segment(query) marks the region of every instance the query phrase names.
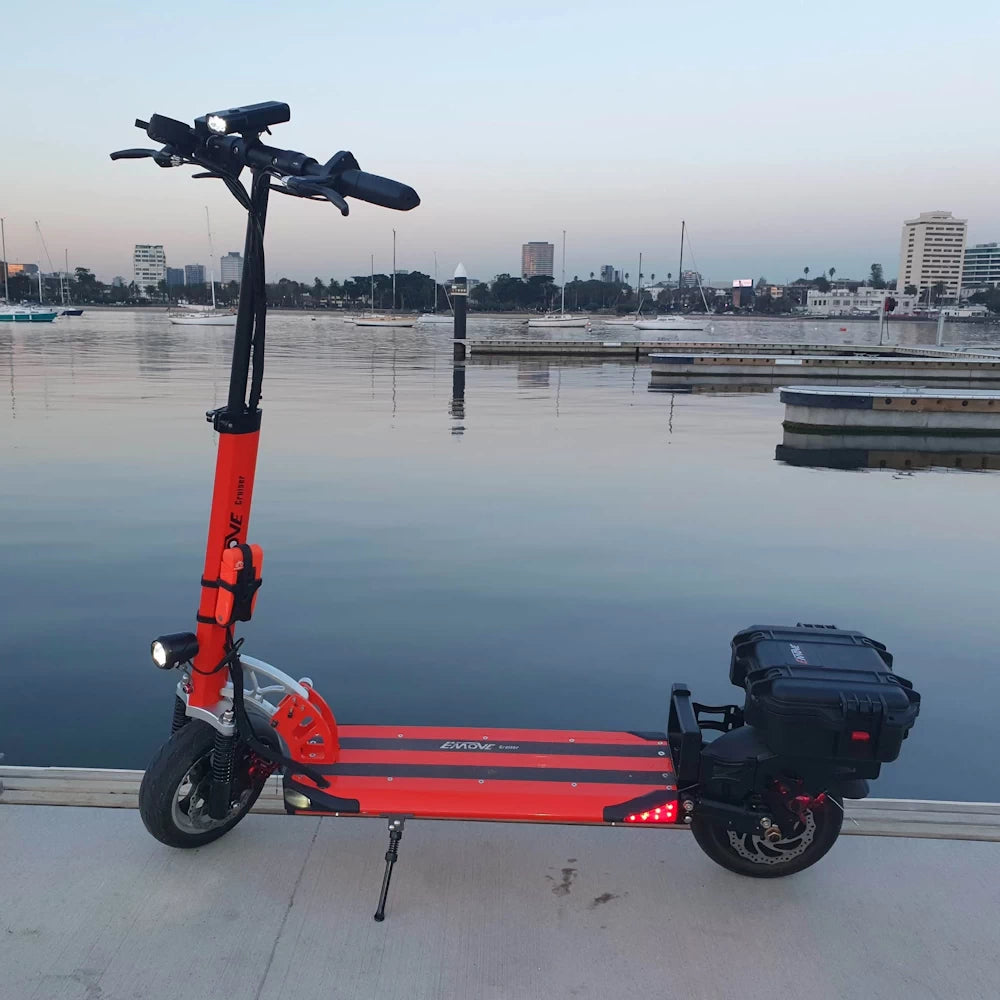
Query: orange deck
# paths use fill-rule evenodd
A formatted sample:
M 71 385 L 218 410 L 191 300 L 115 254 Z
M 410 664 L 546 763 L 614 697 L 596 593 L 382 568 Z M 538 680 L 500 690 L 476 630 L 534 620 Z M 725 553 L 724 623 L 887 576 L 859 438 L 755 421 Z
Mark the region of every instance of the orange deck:
M 676 820 L 676 785 L 668 741 L 664 734 L 440 727 L 338 726 L 340 748 L 335 763 L 315 767 L 331 784 L 321 790 L 305 776 L 291 772 L 284 785 L 310 798 L 311 808 L 292 810 L 301 814 L 325 814 L 541 822 L 590 823 L 634 822 L 646 815 L 662 822 Z

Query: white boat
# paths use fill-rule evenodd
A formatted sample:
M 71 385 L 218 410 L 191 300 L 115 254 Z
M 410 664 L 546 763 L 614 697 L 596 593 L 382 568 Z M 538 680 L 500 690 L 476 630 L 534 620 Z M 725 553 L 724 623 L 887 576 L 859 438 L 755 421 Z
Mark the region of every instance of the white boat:
M 584 314 L 568 314 L 565 310 L 565 263 L 566 231 L 563 230 L 561 290 L 561 308 L 558 314 L 553 313 L 529 319 L 527 325 L 534 328 L 587 328 L 590 324 L 590 317 Z
M 434 257 L 434 299 L 433 312 L 429 313 L 423 313 L 416 319 L 421 325 L 428 324 L 454 325 L 454 317 L 452 313 L 437 313 L 438 291 L 438 275 L 437 258 L 435 252 Z
M 412 316 L 404 316 L 393 314 L 379 314 L 373 313 L 355 317 L 354 324 L 360 327 L 393 327 L 398 328 L 411 327 L 415 326 L 416 318 Z
M 705 311 L 704 317 L 689 316 L 681 314 L 668 314 L 646 319 L 637 318 L 633 325 L 639 330 L 664 331 L 698 331 L 703 330 L 710 325 L 708 305 L 699 276 L 698 285 Z M 683 259 L 686 224 L 682 219 L 679 262 L 678 269 L 678 291 L 682 290 Z
M 386 313 L 378 313 L 372 311 L 355 317 L 353 321 L 355 326 L 366 327 L 383 327 L 400 328 L 413 327 L 416 322 L 416 317 L 411 315 L 399 315 L 394 312 Z M 393 308 L 395 308 L 396 294 L 396 230 L 393 228 L 393 255 L 392 286 Z M 371 255 L 371 303 L 374 308 L 374 255 Z
M 222 311 L 217 308 L 215 292 L 214 267 L 214 250 L 212 241 L 209 212 L 207 206 L 205 207 L 210 259 L 210 273 L 212 305 L 211 310 L 187 305 L 177 307 L 185 311 L 179 313 L 173 312 L 168 313 L 169 322 L 174 325 L 205 326 L 235 326 L 237 319 L 236 313 L 232 311 Z
M 590 319 L 587 315 L 559 314 L 549 314 L 528 320 L 528 326 L 535 328 L 541 327 L 576 328 L 587 328 L 590 324 Z
M 613 319 L 601 320 L 602 325 L 611 326 L 624 326 L 633 327 L 637 321 L 633 315 L 628 317 Z
M 688 331 L 699 331 L 705 329 L 708 320 L 701 320 L 684 316 L 666 315 L 648 319 L 634 321 L 632 325 L 639 330 Z
M 168 318 L 171 324 L 176 325 L 203 326 L 235 326 L 237 319 L 236 313 L 218 312 L 191 312 L 184 314 L 169 314 Z

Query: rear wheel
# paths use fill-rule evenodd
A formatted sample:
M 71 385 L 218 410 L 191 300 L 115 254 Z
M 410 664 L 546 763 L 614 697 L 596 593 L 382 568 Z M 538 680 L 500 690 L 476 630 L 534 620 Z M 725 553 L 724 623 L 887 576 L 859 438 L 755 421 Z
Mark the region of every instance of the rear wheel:
M 751 877 L 771 878 L 794 874 L 808 868 L 822 858 L 834 844 L 840 832 L 843 818 L 842 799 L 828 794 L 823 802 L 804 814 L 804 822 L 797 822 L 788 836 L 776 841 L 768 841 L 762 836 L 729 830 L 724 824 L 694 815 L 691 826 L 697 843 L 711 859 L 728 870 Z
M 205 722 L 193 720 L 177 730 L 160 749 L 146 770 L 139 789 L 139 809 L 144 825 L 155 838 L 169 846 L 181 848 L 199 847 L 217 839 L 234 827 L 245 816 L 259 796 L 273 767 L 255 755 L 245 743 L 237 743 L 233 765 L 231 802 L 226 817 L 216 820 L 210 816 L 208 806 L 212 767 L 211 761 L 215 730 Z M 257 737 L 277 749 L 273 735 L 259 733 Z

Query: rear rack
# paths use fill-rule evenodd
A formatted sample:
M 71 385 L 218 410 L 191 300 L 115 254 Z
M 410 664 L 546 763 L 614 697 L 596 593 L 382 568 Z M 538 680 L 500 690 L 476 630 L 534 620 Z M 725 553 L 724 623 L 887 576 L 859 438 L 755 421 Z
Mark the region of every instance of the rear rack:
M 697 783 L 699 774 L 699 757 L 704 744 L 703 732 L 708 731 L 728 732 L 744 724 L 743 709 L 736 705 L 711 706 L 691 701 L 691 693 L 686 684 L 677 683 L 672 686 L 667 731 L 673 758 L 679 791 Z M 721 716 L 718 720 L 701 716 Z

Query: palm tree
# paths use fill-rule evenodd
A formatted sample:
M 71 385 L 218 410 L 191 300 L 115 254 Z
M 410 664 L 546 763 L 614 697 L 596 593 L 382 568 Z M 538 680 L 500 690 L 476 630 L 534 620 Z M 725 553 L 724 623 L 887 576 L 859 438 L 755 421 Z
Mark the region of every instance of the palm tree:
M 807 266 L 803 269 L 804 276 L 807 280 L 810 272 L 810 268 Z
M 833 280 L 836 272 L 836 268 L 835 267 L 831 267 L 828 272 L 830 277 L 831 283 Z
M 591 271 L 589 275 L 590 280 L 593 280 L 594 278 L 594 273 L 596 272 Z

